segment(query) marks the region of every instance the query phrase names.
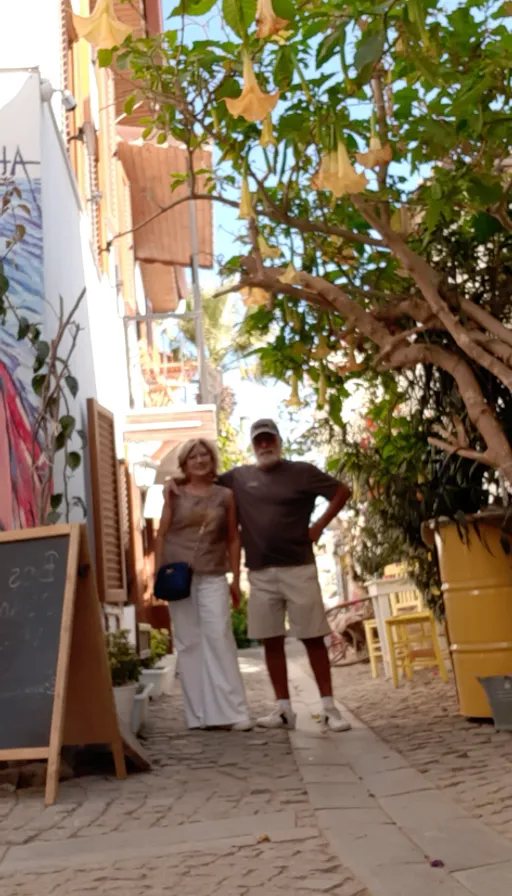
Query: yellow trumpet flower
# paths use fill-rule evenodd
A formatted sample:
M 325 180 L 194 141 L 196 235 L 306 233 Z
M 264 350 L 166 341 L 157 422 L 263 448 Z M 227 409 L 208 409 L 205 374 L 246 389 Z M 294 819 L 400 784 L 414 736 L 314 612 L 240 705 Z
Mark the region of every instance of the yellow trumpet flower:
M 265 240 L 260 234 L 258 237 L 258 247 L 263 260 L 274 259 L 278 259 L 281 254 L 281 250 L 277 247 L 270 247 Z
M 277 146 L 277 141 L 274 136 L 273 131 L 272 118 L 270 112 L 264 119 L 262 132 L 259 143 L 264 148 L 270 145 Z
M 380 139 L 376 134 L 370 137 L 369 150 L 364 153 L 356 153 L 356 159 L 364 168 L 373 168 L 391 162 L 392 158 L 392 151 L 389 144 L 382 146 Z
M 324 360 L 331 353 L 331 349 L 328 347 L 326 338 L 324 333 L 320 333 L 317 347 L 312 351 L 311 356 L 314 360 Z
M 290 397 L 285 403 L 287 407 L 294 409 L 300 409 L 303 405 L 299 393 L 299 384 L 297 376 L 294 374 L 291 379 L 292 387 Z
M 322 157 L 320 168 L 312 181 L 312 188 L 331 191 L 335 197 L 340 198 L 344 193 L 354 194 L 363 192 L 368 182 L 364 173 L 357 174 L 351 163 L 345 146 L 340 142 L 336 152 L 331 152 Z
M 237 98 L 226 98 L 225 101 L 229 112 L 235 117 L 242 117 L 251 122 L 262 121 L 276 106 L 280 94 L 279 90 L 272 94 L 264 93 L 259 87 L 249 54 L 244 53 L 244 84 L 241 96 Z
M 276 16 L 273 7 L 272 0 L 258 0 L 257 4 L 256 19 L 257 28 L 256 35 L 260 38 L 267 38 L 277 34 L 285 29 L 289 21 Z
M 240 290 L 240 292 L 243 297 L 243 303 L 246 307 L 255 306 L 255 307 L 267 305 L 271 297 L 271 293 L 259 287 L 245 287 Z
M 252 199 L 247 178 L 243 177 L 239 210 L 239 219 L 249 219 L 255 216 L 252 204 Z
M 391 217 L 390 222 L 391 229 L 402 236 L 406 239 L 410 236 L 414 229 L 413 221 L 409 212 L 406 206 L 401 206 L 400 209 L 396 210 Z
M 287 267 L 283 275 L 278 278 L 282 283 L 292 285 L 298 283 L 300 279 L 300 275 L 291 262 Z
M 72 18 L 75 29 L 79 37 L 85 39 L 97 49 L 110 49 L 121 44 L 132 31 L 131 27 L 123 22 L 115 15 L 114 6 L 114 0 L 98 0 L 94 10 L 90 16 L 84 17 L 72 13 Z

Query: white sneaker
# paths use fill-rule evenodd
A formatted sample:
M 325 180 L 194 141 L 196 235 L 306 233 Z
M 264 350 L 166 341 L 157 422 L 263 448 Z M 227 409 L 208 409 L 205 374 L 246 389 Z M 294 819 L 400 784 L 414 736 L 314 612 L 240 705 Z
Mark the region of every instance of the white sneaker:
M 271 729 L 285 728 L 289 730 L 294 730 L 296 726 L 296 714 L 290 709 L 283 709 L 278 706 L 276 706 L 274 710 L 267 716 L 258 719 L 257 724 L 260 727 Z
M 342 732 L 351 730 L 351 724 L 341 716 L 339 710 L 335 707 L 330 707 L 332 708 L 322 710 L 321 721 L 324 726 L 325 727 L 334 732 Z
M 241 721 L 236 723 L 231 726 L 231 731 L 236 731 L 245 732 L 253 730 L 253 724 L 250 720 Z

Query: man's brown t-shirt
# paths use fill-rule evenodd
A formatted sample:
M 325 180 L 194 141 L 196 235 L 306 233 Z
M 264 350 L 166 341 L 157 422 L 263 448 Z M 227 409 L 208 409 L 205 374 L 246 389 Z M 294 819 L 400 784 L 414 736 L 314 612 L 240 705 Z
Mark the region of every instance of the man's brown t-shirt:
M 248 568 L 253 571 L 269 567 L 301 566 L 314 563 L 313 546 L 309 538 L 310 520 L 317 498 L 322 497 L 332 501 L 340 484 L 337 480 L 308 463 L 282 460 L 276 466 L 266 469 L 253 465 L 237 467 L 218 477 L 220 484 L 233 490 L 241 529 L 241 538 Z

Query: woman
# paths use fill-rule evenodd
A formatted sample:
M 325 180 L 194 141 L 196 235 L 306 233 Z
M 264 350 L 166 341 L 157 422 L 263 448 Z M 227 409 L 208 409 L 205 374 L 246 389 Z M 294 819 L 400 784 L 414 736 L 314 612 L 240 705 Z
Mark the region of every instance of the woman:
M 181 449 L 177 460 L 183 476 L 177 495 L 167 494 L 156 544 L 155 570 L 170 562 L 187 562 L 193 569 L 191 596 L 183 600 L 169 603 L 171 614 L 187 723 L 190 728 L 230 726 L 235 730 L 250 730 L 251 726 L 242 680 L 238 665 L 229 607 L 229 589 L 226 577 L 229 565 L 233 574 L 232 597 L 235 607 L 240 603 L 240 541 L 234 499 L 230 490 L 213 484 L 217 474 L 217 458 L 215 446 L 203 439 L 188 441 Z

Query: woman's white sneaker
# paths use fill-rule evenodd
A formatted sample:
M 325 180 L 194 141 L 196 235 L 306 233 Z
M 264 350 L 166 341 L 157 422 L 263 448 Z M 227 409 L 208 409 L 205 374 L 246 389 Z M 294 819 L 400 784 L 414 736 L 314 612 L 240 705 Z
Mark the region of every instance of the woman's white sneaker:
M 258 719 L 257 724 L 260 727 L 272 729 L 284 728 L 290 730 L 295 730 L 297 714 L 290 709 L 281 708 L 280 706 L 276 706 L 274 710 L 267 716 Z
M 231 726 L 231 731 L 239 731 L 243 732 L 252 731 L 254 726 L 250 719 L 245 721 L 241 721 L 236 723 Z

